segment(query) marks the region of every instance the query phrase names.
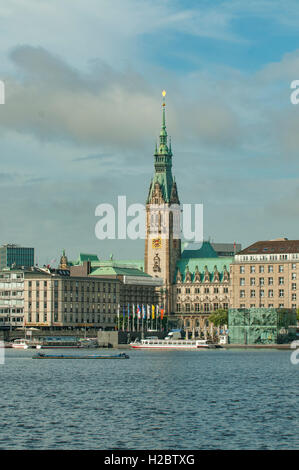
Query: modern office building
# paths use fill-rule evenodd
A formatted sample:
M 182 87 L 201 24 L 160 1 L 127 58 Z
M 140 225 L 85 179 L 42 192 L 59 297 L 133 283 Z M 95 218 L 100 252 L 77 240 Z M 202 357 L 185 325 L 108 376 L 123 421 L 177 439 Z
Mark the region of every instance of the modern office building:
M 24 281 L 25 275 L 24 270 L 6 268 L 0 271 L 0 326 L 13 327 L 18 327 L 23 326 L 24 320 Z
M 0 247 L 0 269 L 7 267 L 29 267 L 34 266 L 34 248 L 24 247 L 18 245 L 12 244 L 6 244 Z

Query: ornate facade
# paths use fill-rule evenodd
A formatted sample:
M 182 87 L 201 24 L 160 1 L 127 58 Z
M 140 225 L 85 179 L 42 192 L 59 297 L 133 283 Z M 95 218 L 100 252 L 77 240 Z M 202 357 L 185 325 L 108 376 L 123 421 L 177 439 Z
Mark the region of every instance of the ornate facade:
M 159 138 L 159 144 L 156 148 L 154 155 L 154 175 L 150 184 L 146 205 L 146 233 L 144 267 L 146 273 L 163 279 L 163 289 L 160 289 L 162 303 L 169 318 L 180 318 L 188 331 L 196 332 L 208 331 L 207 318 L 211 312 L 220 308 L 228 309 L 229 305 L 229 287 L 230 281 L 229 268 L 234 256 L 219 256 L 212 246 L 210 242 L 204 242 L 199 250 L 189 249 L 181 250 L 180 225 L 180 204 L 176 182 L 172 174 L 172 149 L 167 135 L 165 115 L 165 94 L 164 92 L 162 107 L 162 126 Z

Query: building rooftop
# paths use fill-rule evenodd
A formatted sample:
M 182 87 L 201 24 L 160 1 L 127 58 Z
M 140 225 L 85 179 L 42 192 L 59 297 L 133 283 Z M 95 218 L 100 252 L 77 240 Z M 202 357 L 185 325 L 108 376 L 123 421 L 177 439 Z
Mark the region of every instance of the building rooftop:
M 216 252 L 209 241 L 204 241 L 199 249 L 184 249 L 181 255 L 181 259 L 200 258 L 217 258 L 218 256 Z
M 295 253 L 299 253 L 299 240 L 289 240 L 286 238 L 280 238 L 273 240 L 259 241 L 240 251 L 237 255 L 250 254 L 280 254 Z

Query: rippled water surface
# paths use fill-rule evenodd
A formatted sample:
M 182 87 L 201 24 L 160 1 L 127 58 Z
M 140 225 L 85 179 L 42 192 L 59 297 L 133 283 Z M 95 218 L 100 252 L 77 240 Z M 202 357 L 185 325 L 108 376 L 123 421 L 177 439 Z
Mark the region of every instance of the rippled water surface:
M 299 367 L 290 363 L 290 351 L 262 350 L 170 351 L 126 351 L 130 356 L 130 360 L 32 360 L 33 351 L 5 350 L 5 364 L 0 366 L 1 389 L 0 408 L 0 449 L 269 449 L 299 449 L 298 388 Z M 87 349 L 83 354 L 91 354 Z

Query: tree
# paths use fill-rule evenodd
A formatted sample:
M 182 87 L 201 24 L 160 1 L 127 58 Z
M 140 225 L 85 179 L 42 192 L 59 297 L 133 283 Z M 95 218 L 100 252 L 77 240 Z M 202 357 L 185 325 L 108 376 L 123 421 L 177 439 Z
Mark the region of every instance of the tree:
M 209 317 L 209 322 L 213 323 L 215 327 L 216 326 L 223 326 L 228 324 L 228 310 L 224 309 L 216 309 Z

